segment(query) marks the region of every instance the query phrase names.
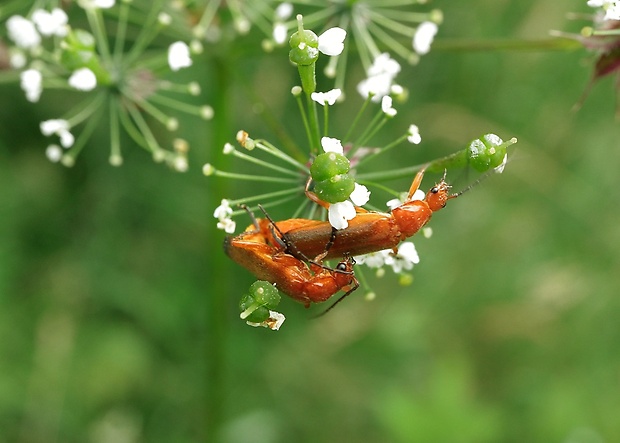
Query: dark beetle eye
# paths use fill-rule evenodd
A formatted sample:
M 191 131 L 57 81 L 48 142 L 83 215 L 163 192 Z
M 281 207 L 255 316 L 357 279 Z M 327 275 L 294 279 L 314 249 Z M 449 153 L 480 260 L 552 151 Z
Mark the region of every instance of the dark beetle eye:
M 346 271 L 347 269 L 346 263 L 345 262 L 341 262 L 337 264 L 336 269 L 342 271 Z
M 439 192 L 439 188 L 438 187 L 435 187 L 431 188 L 430 192 L 434 194 L 438 193 Z

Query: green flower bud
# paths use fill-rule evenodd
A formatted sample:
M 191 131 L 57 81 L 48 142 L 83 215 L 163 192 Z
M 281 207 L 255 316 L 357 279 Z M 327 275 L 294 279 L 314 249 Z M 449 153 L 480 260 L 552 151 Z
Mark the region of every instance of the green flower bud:
M 347 199 L 353 191 L 355 187 L 355 179 L 348 174 L 338 174 L 326 180 L 315 182 L 315 186 L 314 190 L 317 196 L 322 200 L 329 203 L 336 203 L 341 202 Z
M 310 170 L 313 180 L 317 182 L 326 180 L 336 175 L 345 174 L 350 170 L 350 163 L 348 158 L 341 154 L 333 152 L 327 152 L 317 156 L 311 166 Z

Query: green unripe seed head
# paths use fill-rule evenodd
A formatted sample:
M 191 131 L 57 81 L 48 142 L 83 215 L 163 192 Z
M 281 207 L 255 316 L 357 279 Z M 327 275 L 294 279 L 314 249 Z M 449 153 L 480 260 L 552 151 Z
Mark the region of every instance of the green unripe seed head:
M 497 167 L 502 163 L 506 153 L 506 146 L 500 138 L 493 134 L 487 134 L 482 137 L 471 142 L 467 154 L 468 159 L 473 168 L 480 172 L 484 172 L 491 168 Z
M 355 188 L 355 181 L 349 174 L 338 174 L 326 180 L 316 182 L 314 190 L 317 196 L 322 200 L 329 203 L 336 203 L 344 201 L 348 198 Z
M 350 163 L 348 158 L 341 154 L 333 152 L 328 152 L 318 155 L 315 159 L 310 169 L 313 180 L 317 182 L 327 180 L 336 175 L 345 174 L 350 170 Z
M 279 293 L 277 289 L 270 283 L 265 281 L 257 281 L 251 285 L 249 289 L 250 294 L 258 304 L 265 307 L 269 309 L 275 309 L 279 303 L 281 298 Z
M 245 317 L 241 316 L 245 320 L 254 323 L 261 323 L 269 318 L 269 309 L 263 306 L 258 305 L 260 304 L 249 294 L 245 294 L 240 301 L 239 308 L 242 313 L 247 310 L 253 308 L 253 310 Z

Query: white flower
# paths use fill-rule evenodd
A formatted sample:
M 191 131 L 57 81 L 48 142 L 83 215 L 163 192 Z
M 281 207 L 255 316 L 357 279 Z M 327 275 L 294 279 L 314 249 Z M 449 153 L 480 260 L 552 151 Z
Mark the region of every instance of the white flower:
M 178 41 L 170 45 L 168 52 L 168 63 L 172 71 L 177 71 L 182 68 L 188 67 L 192 65 L 192 61 L 190 57 L 190 51 L 189 46 L 185 43 L 181 41 Z
M 396 198 L 392 199 L 386 202 L 386 206 L 391 210 L 403 205 L 405 199 L 406 199 L 407 195 L 408 194 L 404 193 L 401 198 L 402 199 Z M 410 202 L 420 200 L 424 200 L 426 195 L 421 189 L 417 189 L 414 193 L 411 198 L 406 201 Z
M 389 248 L 385 250 L 383 250 L 366 254 L 359 256 L 354 257 L 356 264 L 364 264 L 371 268 L 380 268 L 384 266 L 386 257 L 392 252 Z
M 400 72 L 401 68 L 400 64 L 395 60 L 390 57 L 389 53 L 382 53 L 375 58 L 370 68 L 368 69 L 367 74 L 369 76 L 384 74 L 388 74 L 394 77 Z
M 235 231 L 236 223 L 230 218 L 233 212 L 228 200 L 222 198 L 220 206 L 219 206 L 214 210 L 213 216 L 219 220 L 217 224 L 217 228 L 223 230 L 227 233 L 231 234 Z
M 332 227 L 339 230 L 348 227 L 348 221 L 354 218 L 357 213 L 354 205 L 361 206 L 367 203 L 371 192 L 364 186 L 356 183 L 354 190 L 349 197 L 351 201 L 347 200 L 340 202 L 330 204 L 328 211 L 328 219 Z
M 396 109 L 392 107 L 393 101 L 391 97 L 389 95 L 385 95 L 382 99 L 381 104 L 382 110 L 388 117 L 392 117 L 396 115 L 397 114 L 397 110 Z
M 6 22 L 9 38 L 15 42 L 18 47 L 25 49 L 31 49 L 39 46 L 41 42 L 41 38 L 37 31 L 33 22 L 19 15 L 13 15 Z
M 311 99 L 324 106 L 326 104 L 332 106 L 341 95 L 342 91 L 339 89 L 333 89 L 325 93 L 321 92 L 313 92 L 311 95 Z
M 10 59 L 9 62 L 11 67 L 17 70 L 24 68 L 26 64 L 27 60 L 26 56 L 21 50 L 16 47 L 14 47 L 9 50 Z
M 505 154 L 501 164 L 494 168 L 494 171 L 497 173 L 501 173 L 504 171 L 507 161 L 507 154 Z
M 247 321 L 246 322 L 249 326 L 258 327 L 262 326 L 268 328 L 272 330 L 279 330 L 279 329 L 285 320 L 285 316 L 283 314 L 276 311 L 271 311 L 270 309 L 269 313 L 269 317 L 264 321 L 260 323 L 251 322 Z
M 408 270 L 412 269 L 414 264 L 418 264 L 420 260 L 414 245 L 412 242 L 404 242 L 399 245 L 397 254 L 392 253 L 385 257 L 385 264 L 392 267 L 393 271 L 396 273 L 400 273 L 404 270 Z
M 218 206 L 215 210 L 213 215 L 214 217 L 220 219 L 218 220 L 223 220 L 228 218 L 232 215 L 233 211 L 231 207 L 230 206 L 229 201 L 225 199 L 222 199 L 221 202 L 220 206 Z
M 31 102 L 37 102 L 39 99 L 42 92 L 42 76 L 41 72 L 35 69 L 29 69 L 24 71 L 20 75 L 20 85 L 22 89 L 25 92 L 27 100 Z
M 287 2 L 282 2 L 275 10 L 275 16 L 277 20 L 281 20 L 282 21 L 286 20 L 292 15 L 293 11 L 293 6 L 291 3 Z
M 605 19 L 608 20 L 620 20 L 620 2 L 616 1 L 606 9 Z
M 236 227 L 236 223 L 231 219 L 229 218 L 227 219 L 223 219 L 219 221 L 218 220 L 217 227 L 218 229 L 223 230 L 227 233 L 230 234 L 234 233 Z
M 620 2 L 616 0 L 589 0 L 587 3 L 588 6 L 596 8 L 602 8 L 605 12 L 604 20 L 620 20 Z
M 321 137 L 321 144 L 323 148 L 324 152 L 332 152 L 336 153 L 343 154 L 344 151 L 342 146 L 341 141 L 335 138 L 325 137 Z
M 328 219 L 330 223 L 334 228 L 338 230 L 346 228 L 348 225 L 348 221 L 354 218 L 356 214 L 355 207 L 351 201 L 346 200 L 346 201 L 331 204 L 328 211 Z
M 67 26 L 68 20 L 67 14 L 60 8 L 54 8 L 51 12 L 41 9 L 35 10 L 32 15 L 32 20 L 36 25 L 38 30 L 42 35 L 47 36 L 55 35 L 61 37 L 67 36 L 68 28 Z
M 55 134 L 59 136 L 61 145 L 65 148 L 68 148 L 72 146 L 74 142 L 74 136 L 70 133 L 69 129 L 70 127 L 68 121 L 60 119 L 52 119 L 45 121 L 41 122 L 40 129 L 43 135 L 48 136 Z
M 89 91 L 94 89 L 97 85 L 97 80 L 95 75 L 90 69 L 86 68 L 80 68 L 72 73 L 72 74 L 68 80 L 69 85 L 74 88 L 81 91 Z
M 388 53 L 383 53 L 376 57 L 372 64 L 367 71 L 367 78 L 360 82 L 357 87 L 358 92 L 365 98 L 372 94 L 372 101 L 379 102 L 385 96 L 390 94 L 394 79 L 401 69 L 400 65 L 395 60 L 391 59 Z
M 115 0 L 92 0 L 91 2 L 93 6 L 99 8 L 104 9 L 108 9 L 114 6 L 115 4 Z
M 407 139 L 410 143 L 415 144 L 419 144 L 421 141 L 421 136 L 419 132 L 419 128 L 417 127 L 418 126 L 413 124 L 409 126 Z
M 436 23 L 427 21 L 420 24 L 417 29 L 413 38 L 412 46 L 416 53 L 423 55 L 429 52 L 431 45 L 436 34 L 438 30 L 438 27 Z
M 55 163 L 61 160 L 62 156 L 62 150 L 58 145 L 52 144 L 47 147 L 45 152 L 47 157 L 50 161 Z
M 274 26 L 272 35 L 274 40 L 277 44 L 281 44 L 285 43 L 288 35 L 287 34 L 288 31 L 286 26 L 282 23 L 275 23 Z
M 344 48 L 344 40 L 346 36 L 346 32 L 343 28 L 335 27 L 327 30 L 322 34 L 318 37 L 319 51 L 326 55 L 331 56 L 336 56 L 341 54 Z

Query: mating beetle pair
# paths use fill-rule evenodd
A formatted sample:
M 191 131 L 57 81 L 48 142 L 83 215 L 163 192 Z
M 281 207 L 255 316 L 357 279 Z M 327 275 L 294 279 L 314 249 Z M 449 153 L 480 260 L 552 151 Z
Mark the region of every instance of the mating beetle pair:
M 326 301 L 341 290 L 345 291 L 336 304 L 359 286 L 353 272 L 354 256 L 389 249 L 396 251 L 399 243 L 419 231 L 430 219 L 433 213 L 444 207 L 448 200 L 463 194 L 449 194 L 450 187 L 445 181 L 445 176 L 427 192 L 424 200 L 412 200 L 414 194 L 420 186 L 424 173 L 422 169 L 415 176 L 405 202 L 386 213 L 370 211 L 357 207 L 355 216 L 344 229 L 336 230 L 326 221 L 303 219 L 292 219 L 275 222 L 268 217 L 264 219 L 253 219 L 253 223 L 239 236 L 225 238 L 224 249 L 228 256 L 254 274 L 257 278 L 271 282 L 282 292 L 305 305 Z M 321 261 L 332 258 L 344 258 L 334 269 L 324 266 Z M 310 191 L 306 191 L 307 197 L 326 208 L 330 206 Z

